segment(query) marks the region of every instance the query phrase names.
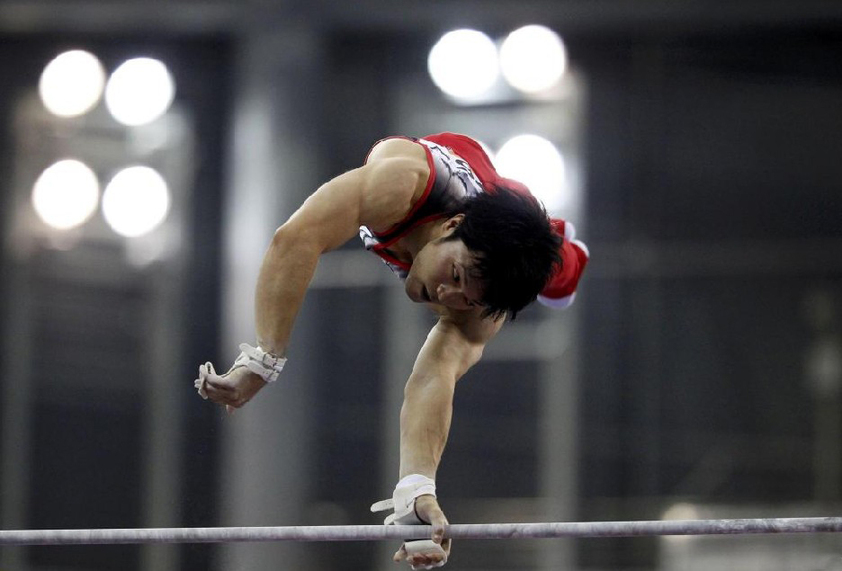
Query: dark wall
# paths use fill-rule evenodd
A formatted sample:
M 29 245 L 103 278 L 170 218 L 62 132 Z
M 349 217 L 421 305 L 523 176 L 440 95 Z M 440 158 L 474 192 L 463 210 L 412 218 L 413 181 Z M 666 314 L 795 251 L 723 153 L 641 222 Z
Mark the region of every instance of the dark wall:
M 816 406 L 804 374 L 805 354 L 815 333 L 805 318 L 805 301 L 818 289 L 842 301 L 842 192 L 842 162 L 839 157 L 842 116 L 842 37 L 826 30 L 767 30 L 681 38 L 616 39 L 572 43 L 571 51 L 588 79 L 587 160 L 588 241 L 593 259 L 580 301 L 585 305 L 581 496 L 582 519 L 658 517 L 675 497 L 710 503 L 784 503 L 814 500 L 813 427 Z M 629 542 L 614 542 L 612 549 L 582 549 L 585 566 L 651 565 L 652 544 L 629 547 Z
M 15 261 L 33 307 L 28 331 L 37 349 L 33 366 L 34 406 L 30 527 L 129 527 L 142 525 L 143 486 L 142 437 L 144 430 L 149 365 L 143 326 L 150 312 L 152 289 L 148 273 L 129 264 L 118 247 L 84 241 L 68 252 L 43 249 L 26 261 Z M 213 526 L 217 517 L 218 442 L 215 433 L 218 416 L 213 408 L 193 406 L 195 363 L 215 359 L 219 325 L 221 213 L 232 84 L 232 42 L 224 36 L 111 35 L 104 34 L 39 34 L 4 37 L 0 43 L 0 152 L 0 202 L 5 222 L 10 213 L 14 163 L 12 112 L 18 100 L 36 88 L 41 70 L 56 55 L 67 49 L 83 48 L 96 54 L 110 72 L 126 57 L 155 56 L 167 62 L 177 82 L 176 100 L 192 118 L 196 143 L 192 175 L 194 201 L 188 208 L 192 235 L 185 236 L 186 262 L 178 270 L 184 278 L 185 290 L 180 292 L 183 312 L 169 317 L 185 324 L 177 375 L 185 382 L 171 390 L 183 392 L 185 428 L 183 481 L 193 482 L 183 490 L 182 526 Z M 100 550 L 93 548 L 31 548 L 30 561 L 41 565 L 74 564 L 93 569 L 139 569 L 139 547 L 125 546 Z M 3 297 L 0 325 L 6 326 L 9 306 L 19 302 L 20 291 L 12 292 L 7 279 L 0 279 Z M 208 568 L 212 551 L 186 548 L 185 567 Z M 71 267 L 79 259 L 97 260 L 96 272 L 83 276 Z M 89 391 L 90 379 L 108 379 L 109 390 Z M 63 390 L 59 395 L 45 380 L 54 381 L 59 370 Z M 5 384 L 26 381 L 21 379 L 1 379 Z

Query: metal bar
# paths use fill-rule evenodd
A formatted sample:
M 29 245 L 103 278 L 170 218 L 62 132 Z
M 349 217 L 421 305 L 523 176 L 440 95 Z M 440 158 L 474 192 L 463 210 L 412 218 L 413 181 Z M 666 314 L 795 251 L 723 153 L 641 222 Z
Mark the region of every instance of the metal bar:
M 213 528 L 93 529 L 59 530 L 0 530 L 0 545 L 56 545 L 182 543 L 213 543 L 291 541 L 356 541 L 422 539 L 430 537 L 430 526 L 406 526 L 359 525 L 354 526 L 219 527 Z M 823 517 L 819 518 L 783 518 L 594 522 L 503 523 L 483 524 L 457 524 L 448 526 L 446 536 L 455 539 L 529 539 L 595 537 L 628 537 L 678 535 L 720 535 L 817 533 L 842 532 L 842 517 Z

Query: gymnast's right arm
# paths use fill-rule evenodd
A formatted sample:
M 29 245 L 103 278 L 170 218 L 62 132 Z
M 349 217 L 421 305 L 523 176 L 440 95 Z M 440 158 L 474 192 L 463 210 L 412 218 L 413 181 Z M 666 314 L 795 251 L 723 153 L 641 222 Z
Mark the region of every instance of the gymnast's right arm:
M 409 210 L 419 188 L 423 190 L 429 171 L 425 160 L 408 153 L 403 141 L 386 141 L 375 148 L 365 166 L 346 172 L 323 185 L 276 231 L 264 257 L 258 278 L 255 297 L 257 348 L 241 346 L 244 352 L 229 372 L 218 376 L 209 362 L 201 366 L 196 385 L 201 395 L 230 409 L 244 406 L 266 383 L 267 376 L 280 369 L 275 364 L 283 362 L 294 323 L 321 254 L 338 247 L 357 235 L 360 225 L 385 229 L 402 219 Z

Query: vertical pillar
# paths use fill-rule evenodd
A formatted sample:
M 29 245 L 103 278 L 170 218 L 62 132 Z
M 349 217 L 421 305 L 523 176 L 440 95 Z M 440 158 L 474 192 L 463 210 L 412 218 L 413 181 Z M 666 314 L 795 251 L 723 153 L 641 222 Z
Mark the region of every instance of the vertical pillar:
M 148 331 L 148 346 L 150 371 L 147 392 L 147 412 L 145 422 L 145 488 L 143 494 L 143 525 L 147 527 L 178 527 L 180 519 L 179 503 L 182 471 L 181 458 L 182 401 L 179 397 L 184 393 L 173 388 L 184 380 L 180 378 L 179 355 L 184 334 L 179 320 L 173 318 L 178 312 L 184 288 L 177 268 L 167 267 L 156 273 L 150 320 L 151 326 Z M 175 571 L 179 568 L 179 548 L 174 544 L 143 546 L 141 568 L 145 571 Z
M 186 335 L 183 319 L 178 319 L 187 289 L 185 282 L 185 248 L 179 239 L 169 238 L 167 254 L 145 270 L 149 285 L 149 303 L 144 330 L 146 359 L 149 369 L 148 382 L 145 386 L 144 453 L 144 488 L 142 492 L 142 526 L 147 527 L 178 527 L 181 522 L 183 460 L 184 416 L 183 390 L 175 390 L 184 383 L 180 368 Z M 156 165 L 171 186 L 172 203 L 167 224 L 188 234 L 186 213 L 193 203 L 193 178 L 194 135 L 192 122 L 176 107 L 165 116 L 166 152 Z M 146 571 L 177 571 L 181 566 L 179 546 L 174 544 L 143 545 L 141 553 L 141 570 Z M 125 246 L 128 260 L 142 259 L 145 250 L 155 247 L 153 238 L 147 243 L 144 238 L 126 241 Z M 160 229 L 165 237 L 169 228 Z
M 28 508 L 31 445 L 32 409 L 32 378 L 30 369 L 32 344 L 31 325 L 31 298 L 26 284 L 28 267 L 24 264 L 14 267 L 10 264 L 4 267 L 4 276 L 7 280 L 8 319 L 4 323 L 1 340 L 4 358 L 0 370 L 2 377 L 2 399 L 0 403 L 1 435 L 0 448 L 0 524 L 3 529 L 22 529 L 26 527 Z M 10 547 L 0 550 L 0 569 L 28 570 L 25 547 Z
M 317 80 L 321 53 L 318 34 L 311 27 L 292 27 L 276 20 L 260 27 L 243 39 L 239 56 L 237 94 L 234 114 L 232 176 L 223 215 L 224 247 L 222 342 L 225 351 L 220 368 L 226 368 L 236 356 L 239 342 L 255 342 L 254 319 L 254 290 L 261 261 L 274 231 L 320 183 L 316 168 L 315 119 L 319 116 L 313 94 L 318 92 Z M 223 421 L 221 513 L 223 526 L 299 525 L 307 505 L 309 491 L 307 483 L 311 466 L 309 385 L 314 382 L 311 364 L 324 349 L 311 347 L 306 304 L 299 317 L 288 352 L 289 364 L 278 382 L 263 389 L 252 402 Z M 219 569 L 309 569 L 301 543 L 282 542 L 263 544 L 232 544 L 223 547 Z
M 842 426 L 842 340 L 836 300 L 829 291 L 820 290 L 811 293 L 804 301 L 806 322 L 812 333 L 812 340 L 806 350 L 805 361 L 805 380 L 814 400 L 814 498 L 816 502 L 828 504 L 842 499 Z
M 547 347 L 558 347 L 558 351 L 546 358 L 540 366 L 541 401 L 539 433 L 540 443 L 540 495 L 545 505 L 541 516 L 549 521 L 576 521 L 577 512 L 579 451 L 578 446 L 579 397 L 578 336 L 578 319 L 579 307 L 575 304 L 561 316 L 555 312 L 542 322 L 540 336 Z M 541 570 L 576 569 L 575 546 L 571 539 L 547 542 L 541 545 Z

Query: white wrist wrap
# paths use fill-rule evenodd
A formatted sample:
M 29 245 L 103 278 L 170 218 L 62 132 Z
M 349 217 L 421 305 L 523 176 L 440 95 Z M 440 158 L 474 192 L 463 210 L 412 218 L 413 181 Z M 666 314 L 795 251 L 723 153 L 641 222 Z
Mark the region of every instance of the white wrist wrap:
M 394 490 L 392 498 L 375 503 L 371 507 L 371 512 L 377 512 L 393 509 L 393 513 L 386 517 L 384 525 L 412 525 L 429 524 L 419 519 L 415 509 L 415 500 L 422 495 L 431 495 L 436 497 L 436 490 L 435 481 L 428 477 L 418 474 L 412 474 L 401 479 Z M 404 547 L 407 557 L 421 553 L 428 554 L 434 553 L 440 557 L 440 561 L 436 564 L 411 566 L 412 571 L 427 570 L 443 566 L 447 561 L 447 554 L 441 545 L 429 539 L 421 540 L 404 541 Z
M 273 382 L 277 380 L 287 360 L 286 358 L 278 357 L 266 352 L 259 347 L 253 347 L 245 343 L 241 343 L 238 348 L 242 351 L 235 361 L 232 369 L 237 367 L 244 366 L 250 371 L 260 376 L 267 382 Z
M 395 524 L 404 525 L 425 524 L 417 516 L 415 510 L 415 499 L 422 495 L 431 495 L 436 497 L 436 491 L 435 480 L 419 474 L 412 474 L 401 479 L 394 490 L 392 499 L 384 500 L 371 505 L 371 512 L 378 512 L 392 509 L 393 513 L 386 517 L 383 524 L 388 525 Z

